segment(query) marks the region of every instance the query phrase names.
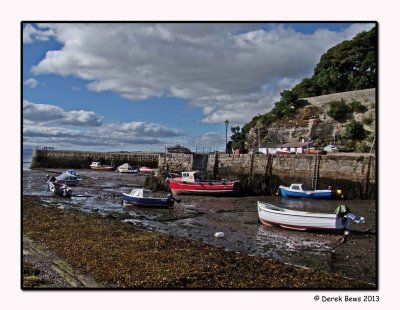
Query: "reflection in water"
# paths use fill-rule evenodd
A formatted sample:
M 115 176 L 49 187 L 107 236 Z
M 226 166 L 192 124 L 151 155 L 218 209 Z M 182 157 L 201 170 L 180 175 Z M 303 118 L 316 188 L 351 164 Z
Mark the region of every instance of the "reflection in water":
M 256 239 L 257 241 L 256 245 L 258 250 L 261 255 L 276 259 L 282 260 L 285 253 L 292 253 L 298 251 L 306 251 L 314 256 L 328 252 L 337 241 L 337 236 L 331 235 L 327 235 L 322 238 L 317 238 L 315 234 L 311 234 L 307 232 L 303 232 L 287 230 L 284 230 L 278 227 L 260 225 L 258 231 Z

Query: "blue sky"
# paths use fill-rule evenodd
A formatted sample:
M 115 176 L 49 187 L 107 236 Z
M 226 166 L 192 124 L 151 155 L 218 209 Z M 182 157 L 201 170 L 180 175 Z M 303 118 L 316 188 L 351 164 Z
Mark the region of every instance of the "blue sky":
M 217 23 L 88 23 L 63 23 L 47 24 L 25 23 L 23 27 L 23 148 L 33 148 L 37 146 L 51 146 L 58 149 L 93 150 L 163 151 L 165 147 L 179 143 L 192 149 L 205 148 L 224 150 L 225 136 L 225 119 L 230 120 L 230 126 L 241 126 L 256 115 L 268 112 L 279 98 L 279 94 L 282 90 L 291 88 L 304 78 L 311 75 L 322 54 L 329 48 L 363 31 L 372 28 L 374 24 L 328 23 L 301 23 L 283 24 L 235 23 L 231 24 Z

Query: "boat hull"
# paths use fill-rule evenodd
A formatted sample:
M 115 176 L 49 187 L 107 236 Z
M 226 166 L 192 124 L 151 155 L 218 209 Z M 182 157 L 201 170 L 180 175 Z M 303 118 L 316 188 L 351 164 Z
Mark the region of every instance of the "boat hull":
M 136 173 L 140 172 L 138 170 L 122 169 L 117 169 L 117 172 L 122 173 Z
M 174 205 L 174 200 L 169 198 L 150 198 L 134 197 L 128 194 L 124 193 L 123 194 L 123 201 L 128 204 L 130 204 L 136 206 L 146 207 L 157 208 L 166 208 L 173 207 Z
M 211 182 L 213 181 L 207 182 L 187 182 L 173 179 L 169 181 L 169 187 L 174 195 L 182 195 L 186 194 L 191 195 L 209 195 L 211 196 L 216 195 L 220 196 L 237 194 L 239 191 L 239 182 Z
M 152 168 L 146 167 L 141 167 L 140 169 L 139 167 L 139 172 L 146 173 L 152 173 L 153 169 L 152 171 Z
M 81 180 L 76 178 L 60 178 L 56 177 L 56 183 L 59 184 L 65 184 L 69 186 L 73 186 L 78 185 Z
M 258 201 L 257 203 L 259 219 L 262 224 L 267 225 L 277 226 L 288 229 L 306 231 L 315 231 L 340 232 L 350 228 L 350 221 L 340 215 L 334 214 L 314 213 L 297 211 L 281 208 L 265 203 Z
M 115 168 L 106 166 L 104 167 L 98 167 L 90 166 L 91 169 L 94 170 L 110 171 L 115 170 L 113 169 Z
M 63 185 L 51 182 L 50 180 L 48 183 L 48 189 L 58 196 L 67 197 L 71 197 L 72 195 L 72 189 L 67 186 L 68 185 Z
M 60 184 L 65 184 L 69 186 L 75 186 L 79 184 L 79 180 L 57 180 L 57 183 Z
M 289 198 L 303 198 L 324 199 L 329 199 L 334 197 L 334 191 L 330 190 L 324 190 L 304 191 L 295 191 L 283 186 L 279 186 L 279 190 L 281 193 L 282 197 Z

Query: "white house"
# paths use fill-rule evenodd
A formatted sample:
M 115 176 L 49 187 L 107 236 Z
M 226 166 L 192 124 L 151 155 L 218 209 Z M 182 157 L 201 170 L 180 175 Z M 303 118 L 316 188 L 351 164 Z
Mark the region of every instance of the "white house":
M 329 144 L 331 145 L 328 145 L 324 147 L 324 151 L 334 153 L 339 152 L 339 150 L 336 146 Z

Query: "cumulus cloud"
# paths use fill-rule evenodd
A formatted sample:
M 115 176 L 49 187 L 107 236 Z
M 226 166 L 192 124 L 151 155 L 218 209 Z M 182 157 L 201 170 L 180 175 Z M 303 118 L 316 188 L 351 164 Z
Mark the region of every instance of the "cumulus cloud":
M 187 134 L 182 131 L 166 127 L 159 124 L 154 123 L 136 122 L 131 122 L 127 123 L 111 124 L 103 127 L 100 131 L 107 132 L 111 132 L 115 135 L 129 135 L 137 137 L 137 136 L 142 137 L 156 137 L 161 138 L 183 136 Z
M 28 121 L 41 122 L 51 122 L 55 121 L 61 125 L 91 126 L 101 126 L 102 124 L 103 117 L 96 115 L 94 112 L 81 110 L 77 111 L 65 111 L 59 107 L 53 105 L 45 104 L 40 104 L 32 103 L 24 99 L 23 104 L 23 116 L 24 120 Z
M 32 43 L 37 40 L 40 41 L 48 41 L 50 37 L 54 35 L 53 30 L 51 29 L 41 29 L 40 24 L 37 28 L 30 24 L 28 24 L 24 26 L 23 31 L 23 43 L 25 44 Z
M 178 131 L 161 126 L 157 124 L 145 124 L 132 130 L 127 130 L 132 124 L 110 124 L 106 126 L 94 129 L 83 130 L 71 129 L 63 127 L 54 127 L 47 124 L 31 124 L 24 124 L 23 133 L 25 147 L 33 147 L 40 145 L 53 146 L 57 148 L 76 149 L 104 150 L 105 148 L 109 148 L 121 150 L 140 150 L 149 151 L 151 150 L 158 151 L 164 147 L 173 144 L 169 139 L 177 136 Z M 157 128 L 162 127 L 164 132 L 162 136 L 155 135 L 153 130 L 147 131 L 151 133 L 146 135 L 146 130 L 142 129 L 145 128 Z
M 62 148 L 73 149 L 85 147 L 92 149 L 117 148 L 121 150 L 127 149 L 136 150 L 149 150 L 152 148 L 158 151 L 162 147 L 172 144 L 170 140 L 179 137 L 185 137 L 187 133 L 155 123 L 135 122 L 102 124 L 102 117 L 98 116 L 93 112 L 89 111 L 65 111 L 57 106 L 45 104 L 37 104 L 24 100 L 23 105 L 23 134 L 25 147 L 34 147 L 38 145 L 54 146 L 58 148 Z M 69 125 L 76 126 L 71 129 Z
M 28 78 L 30 79 L 25 80 L 23 84 L 29 86 L 30 88 L 34 88 L 38 86 L 39 84 L 39 83 L 36 79 L 32 78 Z
M 217 146 L 224 145 L 225 143 L 225 135 L 221 134 L 222 133 L 211 132 L 207 132 L 200 136 L 200 137 L 196 142 L 196 144 L 204 146 Z M 228 140 L 230 135 L 231 134 L 229 128 L 228 130 Z
M 222 123 L 226 118 L 239 122 L 247 122 L 253 115 L 270 110 L 284 87 L 289 88 L 303 78 L 312 74 L 312 70 L 327 49 L 344 40 L 350 39 L 360 31 L 372 28 L 374 24 L 355 24 L 339 32 L 321 29 L 309 34 L 299 33 L 287 26 L 275 25 L 217 24 L 125 24 L 60 24 L 40 25 L 40 29 L 25 27 L 27 38 L 39 38 L 38 29 L 44 39 L 52 34 L 63 46 L 60 50 L 47 51 L 45 58 L 32 68 L 32 74 L 56 74 L 64 76 L 74 76 L 88 81 L 87 88 L 95 92 L 112 91 L 130 100 L 141 100 L 153 97 L 170 96 L 187 99 L 197 106 L 203 107 L 203 123 Z
M 25 137 L 63 137 L 61 138 L 70 137 L 76 137 L 82 133 L 78 130 L 74 130 L 60 127 L 56 127 L 34 126 L 24 126 L 23 131 L 24 138 Z

